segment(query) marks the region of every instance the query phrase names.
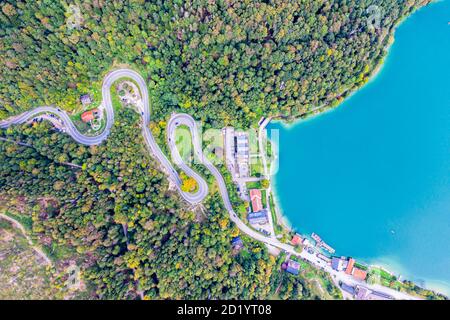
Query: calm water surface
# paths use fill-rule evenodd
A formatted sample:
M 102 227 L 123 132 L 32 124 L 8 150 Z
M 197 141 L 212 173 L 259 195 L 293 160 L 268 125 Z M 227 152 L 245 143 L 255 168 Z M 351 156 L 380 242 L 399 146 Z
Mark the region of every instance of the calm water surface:
M 270 124 L 269 129 L 280 129 L 279 154 L 280 168 L 275 177 L 277 197 L 282 210 L 294 228 L 303 233 L 315 232 L 336 249 L 338 254 L 350 255 L 366 262 L 388 266 L 390 270 L 434 288 L 450 293 L 450 26 L 450 1 L 443 1 L 418 11 L 398 28 L 394 44 L 380 74 L 361 90 L 355 94 L 337 109 L 287 128 L 278 123 Z

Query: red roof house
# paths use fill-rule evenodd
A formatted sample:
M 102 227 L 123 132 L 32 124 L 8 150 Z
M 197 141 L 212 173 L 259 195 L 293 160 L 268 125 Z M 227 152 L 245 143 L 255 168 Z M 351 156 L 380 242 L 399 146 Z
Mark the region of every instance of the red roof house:
M 353 277 L 359 280 L 365 280 L 367 276 L 367 272 L 358 268 L 354 267 L 352 273 Z
M 355 261 L 353 258 L 350 258 L 348 262 L 347 269 L 346 267 L 345 273 L 351 275 L 352 273 L 353 268 Z
M 253 212 L 258 212 L 262 210 L 263 208 L 262 202 L 262 198 L 261 191 L 258 189 L 251 189 L 250 192 L 250 197 L 252 205 Z
M 93 109 L 88 111 L 87 111 L 82 114 L 81 117 L 82 121 L 86 123 L 96 118 L 98 114 L 98 109 Z
M 295 246 L 296 246 L 301 243 L 302 239 L 297 233 L 296 235 L 294 235 L 291 241 L 291 244 Z

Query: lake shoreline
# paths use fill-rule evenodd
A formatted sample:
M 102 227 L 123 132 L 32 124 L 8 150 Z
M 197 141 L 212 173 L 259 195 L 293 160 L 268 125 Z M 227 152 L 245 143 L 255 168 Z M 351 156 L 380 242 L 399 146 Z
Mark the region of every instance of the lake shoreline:
M 368 81 L 362 86 L 351 89 L 341 102 L 335 106 L 330 103 L 319 107 L 309 114 L 305 114 L 303 118 L 298 118 L 294 119 L 284 118 L 280 116 L 271 118 L 271 122 L 279 123 L 283 127 L 289 130 L 296 126 L 313 119 L 318 116 L 328 113 L 330 111 L 334 111 L 339 108 L 342 102 L 346 101 L 362 89 L 364 89 L 378 77 L 384 69 L 392 47 L 395 41 L 395 33 L 400 26 L 412 15 L 423 8 L 436 3 L 436 1 L 434 1 L 416 10 L 412 13 L 399 19 L 390 34 L 387 45 L 384 48 L 385 54 L 376 66 L 372 70 Z M 272 193 L 274 204 L 280 225 L 285 229 L 291 232 L 295 232 L 293 225 L 285 214 L 278 195 L 279 191 L 274 174 L 270 178 L 272 189 Z M 449 285 L 444 281 L 428 279 L 415 279 L 405 268 L 401 267 L 400 273 L 406 273 L 405 278 L 412 279 L 411 281 L 415 283 L 425 282 L 425 284 L 418 285 L 423 288 L 448 295 L 450 291 L 443 288 Z M 366 259 L 362 258 L 361 261 L 373 260 L 366 265 L 370 268 L 381 268 L 392 274 L 399 274 L 399 272 L 394 273 L 390 270 L 395 270 L 399 267 L 392 267 L 392 263 L 385 263 L 375 262 L 379 258 L 371 259 Z M 443 286 L 438 286 L 439 282 Z
M 341 104 L 349 99 L 357 93 L 365 88 L 379 76 L 383 70 L 392 47 L 396 40 L 395 35 L 397 29 L 413 15 L 427 7 L 443 1 L 445 0 L 431 0 L 430 2 L 419 8 L 417 8 L 412 12 L 400 18 L 393 26 L 389 33 L 387 43 L 383 48 L 384 55 L 369 73 L 367 76 L 369 80 L 361 86 L 356 86 L 343 91 L 341 94 L 336 96 L 335 99 L 339 96 L 343 98 L 337 105 L 332 105 L 333 100 L 329 101 L 325 104 L 311 108 L 313 110 L 296 116 L 286 116 L 278 115 L 270 117 L 270 122 L 280 122 L 285 128 L 289 129 L 301 123 L 305 122 L 332 111 L 338 109 Z

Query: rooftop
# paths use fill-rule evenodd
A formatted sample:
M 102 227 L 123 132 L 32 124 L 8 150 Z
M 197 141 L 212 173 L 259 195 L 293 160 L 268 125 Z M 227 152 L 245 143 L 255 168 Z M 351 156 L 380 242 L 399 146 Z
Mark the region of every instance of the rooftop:
M 233 247 L 237 248 L 241 248 L 243 245 L 243 243 L 240 237 L 238 236 L 233 238 L 231 243 Z
M 252 212 L 248 214 L 248 218 L 250 219 L 254 219 L 262 217 L 267 217 L 267 212 L 263 210 L 256 212 Z
M 367 272 L 358 268 L 354 267 L 353 269 L 352 276 L 359 280 L 365 280 L 367 276 Z
M 355 261 L 353 258 L 350 258 L 346 269 L 345 272 L 347 274 L 352 274 L 352 272 Z
M 81 120 L 86 123 L 96 118 L 98 115 L 99 110 L 97 109 L 93 109 L 91 110 L 85 111 L 81 116 Z
M 295 246 L 301 243 L 302 239 L 297 233 L 296 235 L 294 235 L 291 241 L 291 244 Z
M 296 261 L 292 260 L 288 260 L 286 268 L 286 271 L 292 274 L 297 275 L 299 274 L 300 266 L 300 264 Z
M 257 189 L 250 189 L 249 191 L 250 195 L 250 199 L 252 204 L 252 211 L 255 212 L 261 211 L 263 209 L 262 200 L 262 195 L 261 190 Z
M 333 257 L 331 261 L 332 270 L 333 269 L 337 271 L 339 270 L 340 258 L 334 257 Z
M 256 212 L 252 212 L 248 214 L 247 219 L 248 219 L 250 223 L 259 223 L 261 224 L 266 223 L 268 222 L 268 218 L 267 213 L 265 210 L 263 210 Z
M 82 103 L 84 105 L 92 103 L 92 100 L 89 94 L 85 94 L 81 96 L 80 99 L 80 100 Z

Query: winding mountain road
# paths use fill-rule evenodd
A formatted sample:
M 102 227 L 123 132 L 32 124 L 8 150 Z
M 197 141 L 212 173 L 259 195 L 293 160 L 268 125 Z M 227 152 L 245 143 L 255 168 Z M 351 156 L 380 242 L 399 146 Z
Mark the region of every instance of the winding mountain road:
M 60 118 L 67 132 L 76 142 L 86 145 L 97 145 L 106 139 L 114 122 L 114 112 L 111 97 L 111 86 L 118 80 L 122 78 L 130 78 L 136 82 L 139 88 L 144 106 L 142 116 L 142 133 L 146 143 L 154 157 L 158 160 L 185 200 L 192 204 L 199 204 L 208 194 L 208 186 L 206 181 L 183 161 L 175 144 L 175 129 L 181 125 L 187 126 L 191 133 L 194 152 L 198 160 L 210 171 L 217 181 L 222 199 L 231 219 L 241 231 L 256 240 L 285 251 L 290 254 L 300 257 L 328 272 L 337 280 L 350 284 L 361 284 L 352 277 L 343 273 L 336 272 L 328 265 L 314 255 L 309 253 L 304 249 L 300 254 L 290 245 L 281 242 L 274 238 L 268 237 L 256 231 L 241 221 L 232 208 L 225 182 L 220 172 L 204 155 L 202 151 L 198 127 L 195 121 L 189 114 L 173 114 L 167 125 L 167 140 L 173 161 L 185 173 L 197 181 L 198 189 L 195 193 L 189 193 L 181 190 L 182 182 L 179 175 L 157 144 L 149 128 L 150 118 L 150 108 L 148 90 L 145 81 L 139 73 L 129 69 L 119 69 L 108 73 L 104 79 L 102 87 L 102 105 L 106 111 L 106 125 L 103 131 L 95 136 L 86 136 L 79 132 L 66 112 L 51 106 L 38 107 L 13 118 L 0 122 L 0 128 L 6 128 L 15 124 L 21 124 L 42 113 L 53 114 Z M 384 292 L 397 299 L 415 299 L 415 297 L 385 287 L 371 286 L 377 290 Z M 371 285 L 363 284 L 370 289 Z

